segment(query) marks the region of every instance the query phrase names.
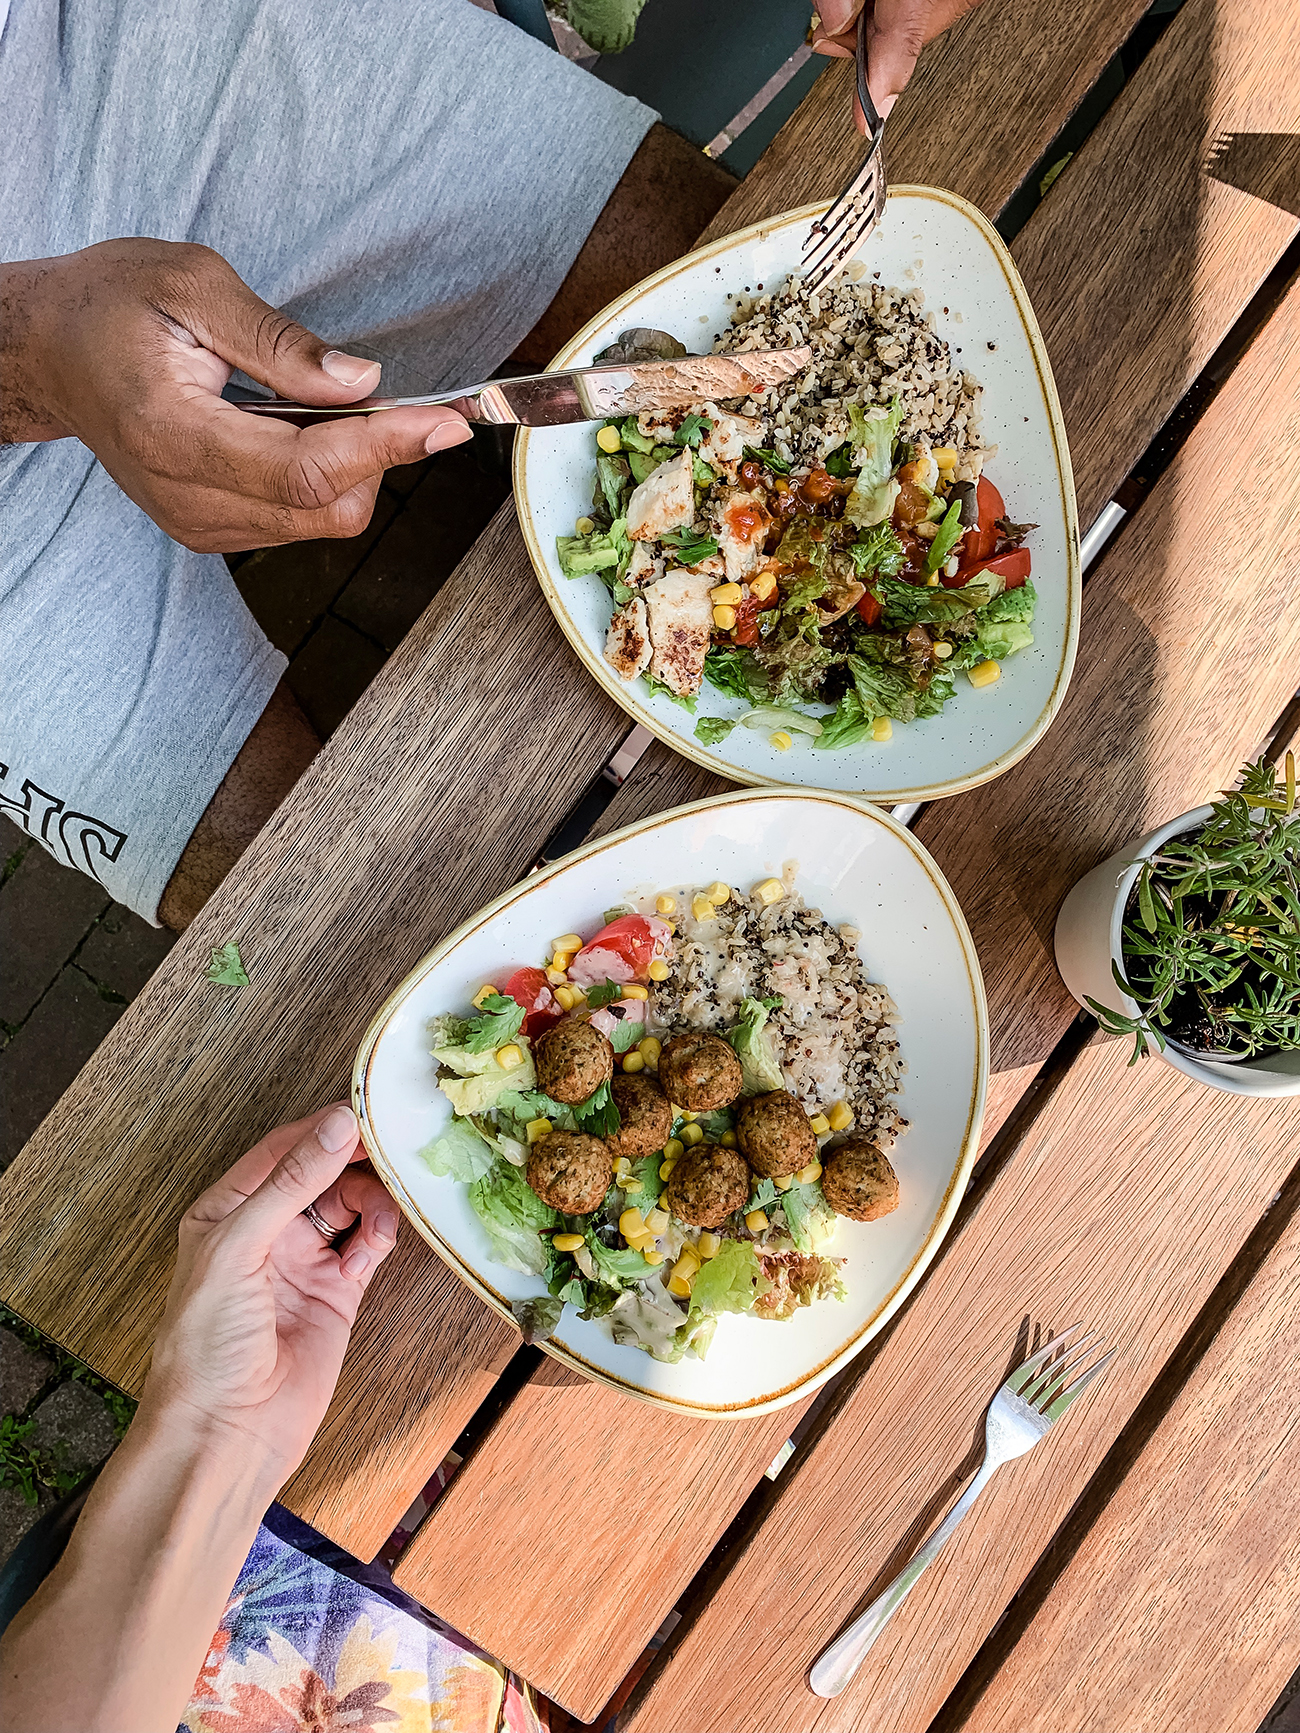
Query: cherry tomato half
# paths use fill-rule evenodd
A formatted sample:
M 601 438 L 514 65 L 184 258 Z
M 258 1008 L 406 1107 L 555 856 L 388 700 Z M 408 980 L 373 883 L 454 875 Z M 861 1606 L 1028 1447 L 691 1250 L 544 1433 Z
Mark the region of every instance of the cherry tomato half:
M 548 983 L 543 969 L 536 967 L 523 967 L 512 973 L 504 988 L 504 996 L 513 999 L 525 1009 L 523 1033 L 532 1038 L 560 1020 L 564 1014 Z
M 960 558 L 964 566 L 972 566 L 977 562 L 982 563 L 992 556 L 998 539 L 997 520 L 1005 517 L 1005 507 L 1000 491 L 985 477 L 981 476 L 977 486 L 978 527 L 967 531 L 964 538 Z
M 667 924 L 661 920 L 636 914 L 617 917 L 592 938 L 574 958 L 569 967 L 570 980 L 584 986 L 608 979 L 620 981 L 648 979 L 649 966 L 656 956 L 665 954 L 670 936 Z
M 761 602 L 757 596 L 751 595 L 742 600 L 735 608 L 736 622 L 731 634 L 733 641 L 739 646 L 752 647 L 759 642 L 759 632 L 757 624 L 757 616 L 765 606 L 771 606 L 774 598 L 765 603 Z
M 877 624 L 883 613 L 883 606 L 869 588 L 856 605 L 856 609 L 866 625 L 871 626 Z
M 952 578 L 943 578 L 944 587 L 961 587 L 968 583 L 977 581 L 982 573 L 988 572 L 1000 575 L 1004 581 L 1004 588 L 1009 590 L 1023 586 L 1031 571 L 1031 557 L 1029 548 L 1019 547 L 994 558 L 981 561 L 977 566 L 963 568 Z

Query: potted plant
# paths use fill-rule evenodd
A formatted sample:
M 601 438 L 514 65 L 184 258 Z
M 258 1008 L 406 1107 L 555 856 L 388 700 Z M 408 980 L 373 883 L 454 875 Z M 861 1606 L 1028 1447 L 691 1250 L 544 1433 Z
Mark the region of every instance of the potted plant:
M 1096 1014 L 1105 1031 L 1134 1036 L 1134 1059 L 1154 1051 L 1189 1075 L 1232 1093 L 1266 1096 L 1300 1094 L 1300 830 L 1294 756 L 1287 752 L 1283 775 L 1264 759 L 1245 767 L 1240 789 L 1172 821 L 1093 869 L 1069 893 L 1058 917 L 1054 947 L 1062 977 L 1078 1001 Z

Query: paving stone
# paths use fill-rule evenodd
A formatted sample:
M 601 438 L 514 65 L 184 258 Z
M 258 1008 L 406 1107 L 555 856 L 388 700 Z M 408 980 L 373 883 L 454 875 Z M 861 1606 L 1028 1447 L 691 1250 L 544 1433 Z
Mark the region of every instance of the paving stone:
M 290 686 L 322 740 L 328 737 L 386 660 L 384 652 L 362 634 L 329 613 L 290 663 L 287 676 Z
M 112 1026 L 124 1006 L 104 1000 L 87 976 L 70 964 L 61 969 L 50 988 L 0 1055 L 0 1169 L 9 1163 Z
M 38 1503 L 34 1505 L 28 1504 L 21 1494 L 9 1488 L 0 1488 L 0 1561 L 6 1560 L 21 1539 L 45 1511 L 56 1502 L 52 1494 L 42 1494 Z
M 392 651 L 441 585 L 472 546 L 510 490 L 506 478 L 487 473 L 468 446 L 460 446 L 438 455 L 408 500 L 406 506 L 342 592 L 332 610 Z
M 12 1331 L 0 1328 L 0 1414 L 20 1414 L 52 1373 L 52 1363 L 44 1356 L 30 1350 Z
M 236 584 L 260 626 L 274 644 L 291 658 L 382 536 L 400 508 L 399 501 L 381 489 L 368 528 L 356 538 L 302 542 L 256 551 L 247 557 L 235 573 Z
M 76 964 L 96 982 L 129 998 L 136 995 L 176 941 L 176 935 L 165 929 L 154 928 L 133 912 L 120 905 L 112 904 L 92 929 L 76 956 Z
M 6 819 L 0 833 L 0 846 L 24 850 L 15 869 L 0 890 L 0 1021 L 13 1027 L 21 1023 L 72 954 L 98 915 L 110 905 L 106 891 L 89 877 L 57 863 L 45 850 Z
M 35 1424 L 26 1442 L 51 1456 L 65 1469 L 75 1473 L 91 1468 L 104 1459 L 116 1445 L 117 1433 L 110 1413 L 102 1398 L 82 1383 L 70 1380 L 57 1388 L 35 1411 Z

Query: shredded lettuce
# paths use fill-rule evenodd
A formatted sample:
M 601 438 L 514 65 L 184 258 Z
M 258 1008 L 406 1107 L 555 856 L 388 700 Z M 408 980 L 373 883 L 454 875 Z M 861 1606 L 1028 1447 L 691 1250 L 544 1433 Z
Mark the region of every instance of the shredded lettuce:
M 475 1128 L 465 1120 L 453 1117 L 438 1137 L 418 1152 L 435 1177 L 446 1177 L 465 1183 L 471 1183 L 490 1171 L 495 1158 L 493 1150 Z
M 587 1247 L 601 1279 L 608 1285 L 617 1289 L 635 1285 L 649 1277 L 655 1267 L 648 1263 L 642 1253 L 631 1248 L 613 1249 L 604 1245 L 593 1231 L 586 1234 Z
M 484 1225 L 493 1258 L 510 1269 L 538 1276 L 546 1270 L 551 1248 L 540 1236 L 561 1226 L 562 1218 L 533 1192 L 520 1170 L 499 1157 L 490 1169 L 469 1186 L 469 1203 Z
M 878 523 L 847 549 L 856 571 L 860 577 L 873 572 L 886 576 L 895 576 L 906 565 L 906 555 L 902 542 L 888 523 Z
M 736 720 L 718 717 L 700 717 L 696 722 L 693 732 L 698 741 L 707 746 L 712 746 L 720 743 L 727 738 L 736 725 Z
M 670 687 L 646 673 L 643 677 L 651 692 L 665 697 L 694 714 L 697 700 L 695 694 L 680 694 L 674 691 Z
M 846 503 L 844 515 L 848 521 L 863 529 L 888 521 L 900 490 L 899 485 L 892 477 L 892 453 L 904 413 L 901 397 L 887 410 L 876 409 L 868 413 L 857 403 L 848 407 L 858 474 L 854 487 Z
M 456 1075 L 440 1077 L 438 1085 L 451 1103 L 455 1113 L 464 1118 L 488 1112 L 505 1093 L 532 1090 L 536 1082 L 534 1063 L 525 1038 L 519 1037 L 515 1043 L 521 1050 L 521 1060 L 517 1065 L 502 1068 L 493 1049 L 475 1053 L 466 1046 L 437 1045 L 433 1049 L 433 1058 Z
M 742 1092 L 746 1096 L 784 1089 L 784 1082 L 780 1068 L 764 1030 L 769 1016 L 769 1006 L 762 1001 L 748 997 L 741 1002 L 736 1025 L 728 1032 L 728 1037 L 741 1062 L 743 1079 Z
M 761 1269 L 754 1244 L 749 1241 L 724 1239 L 714 1257 L 703 1263 L 693 1282 L 688 1321 L 729 1311 L 748 1313 L 757 1298 L 767 1291 L 769 1284 Z
M 622 517 L 625 500 L 631 489 L 631 473 L 628 460 L 620 454 L 609 454 L 602 451 L 597 454 L 596 464 L 598 485 L 612 523 Z
M 860 744 L 870 736 L 874 719 L 867 715 L 856 690 L 851 689 L 841 697 L 833 715 L 824 722 L 822 734 L 813 743 L 820 749 L 836 749 Z

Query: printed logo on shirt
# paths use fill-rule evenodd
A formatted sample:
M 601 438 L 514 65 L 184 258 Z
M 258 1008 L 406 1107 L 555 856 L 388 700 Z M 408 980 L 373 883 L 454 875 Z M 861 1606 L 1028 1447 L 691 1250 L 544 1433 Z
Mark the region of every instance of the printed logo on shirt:
M 65 809 L 65 802 L 27 779 L 22 784 L 22 800 L 15 799 L 0 788 L 0 809 L 6 812 L 57 859 L 103 883 L 98 863 L 111 863 L 117 860 L 128 834 L 86 813 Z M 7 779 L 9 766 L 0 763 L 0 783 Z

